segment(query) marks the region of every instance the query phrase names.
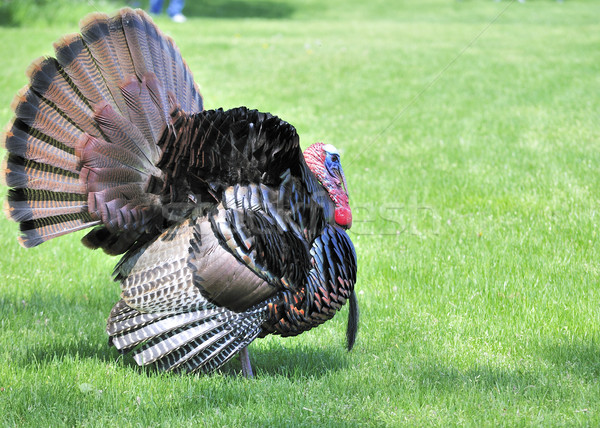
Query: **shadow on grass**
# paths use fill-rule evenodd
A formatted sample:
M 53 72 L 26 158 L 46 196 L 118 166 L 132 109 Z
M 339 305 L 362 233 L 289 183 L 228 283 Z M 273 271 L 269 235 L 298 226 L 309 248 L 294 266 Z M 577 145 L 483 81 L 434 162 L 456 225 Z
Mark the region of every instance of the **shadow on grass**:
M 273 348 L 266 350 L 250 348 L 250 355 L 255 376 L 260 377 L 279 376 L 289 378 L 319 377 L 331 372 L 348 367 L 347 359 L 340 351 L 315 347 L 302 346 L 289 349 L 279 349 Z M 121 354 L 114 348 L 109 346 L 106 339 L 95 341 L 97 334 L 86 340 L 69 340 L 65 343 L 42 343 L 26 345 L 24 349 L 15 356 L 13 363 L 28 367 L 33 361 L 37 364 L 53 363 L 59 360 L 68 359 L 91 359 L 107 363 L 117 362 L 124 367 L 131 369 L 144 376 L 152 377 L 161 374 L 155 366 L 139 367 L 133 359 L 132 354 Z M 235 356 L 221 368 L 220 372 L 226 376 L 241 376 L 241 365 L 238 357 Z
M 347 356 L 344 356 L 345 351 L 306 346 L 298 346 L 287 349 L 283 347 L 272 346 L 268 349 L 261 349 L 251 345 L 249 350 L 252 368 L 255 377 L 275 377 L 296 378 L 321 377 L 328 373 L 342 369 L 348 366 Z M 162 372 L 154 366 L 140 367 L 135 363 L 131 354 L 120 355 L 115 352 L 113 353 L 123 360 L 123 365 L 136 370 L 139 374 L 144 374 L 149 377 L 160 375 Z M 241 363 L 237 354 L 216 372 L 225 376 L 232 377 L 242 376 Z M 188 376 L 187 372 L 175 372 L 174 375 Z M 207 376 L 206 374 L 198 373 L 199 376 Z
M 317 346 L 304 345 L 288 347 L 272 344 L 266 349 L 250 345 L 249 352 L 252 366 L 255 376 L 259 377 L 274 376 L 280 376 L 288 378 L 320 377 L 334 371 L 346 368 L 348 364 L 348 358 L 344 355 L 346 351 L 342 349 L 324 348 Z M 234 357 L 231 361 L 222 368 L 222 373 L 234 375 L 241 374 L 241 365 L 238 357 Z
M 44 343 L 29 345 L 16 362 L 26 365 L 32 362 L 42 364 L 65 359 L 81 359 L 79 360 L 92 359 L 104 362 L 112 362 L 118 356 L 110 349 L 105 341 L 99 342 L 94 342 L 94 336 L 85 341 L 77 340 L 71 340 L 66 343 Z
M 541 378 L 538 374 L 528 371 L 514 370 L 485 366 L 475 366 L 465 369 L 461 369 L 430 360 L 419 364 L 412 372 L 412 377 L 422 387 L 450 392 L 459 389 L 467 390 L 472 389 L 483 391 L 509 392 L 513 393 L 539 383 Z
M 517 362 L 515 367 L 496 367 L 492 365 L 476 365 L 466 368 L 453 367 L 452 362 L 448 362 L 432 359 L 416 362 L 403 372 L 402 377 L 409 383 L 415 383 L 422 388 L 450 392 L 458 389 L 488 392 L 526 395 L 533 394 L 540 390 L 549 391 L 555 390 L 558 395 L 560 389 L 552 379 L 568 373 L 586 383 L 595 384 L 600 376 L 600 350 L 594 342 L 568 345 L 561 344 L 542 347 L 539 356 L 549 364 L 536 364 L 532 367 L 527 364 L 521 367 Z
M 265 0 L 204 0 L 196 2 L 187 2 L 184 11 L 185 15 L 192 17 L 226 18 L 226 19 L 245 18 L 280 19 L 290 17 L 294 11 L 294 7 L 290 4 Z
M 600 378 L 600 345 L 591 339 L 589 342 L 564 343 L 560 342 L 553 343 L 542 346 L 541 355 L 546 361 L 557 366 L 561 369 L 580 376 L 596 378 Z
M 20 343 L 16 340 L 11 362 L 25 367 L 34 362 L 38 364 L 54 363 L 58 360 L 68 359 L 91 359 L 109 363 L 116 361 L 128 368 L 135 368 L 138 373 L 152 376 L 159 373 L 153 366 L 139 369 L 131 354 L 122 355 L 115 348 L 108 345 L 108 336 L 104 333 L 105 323 L 104 311 L 107 315 L 110 309 L 110 294 L 92 299 L 56 294 L 47 294 L 35 293 L 22 300 L 15 298 L 0 298 L 0 307 L 4 316 L 12 318 L 13 326 L 27 334 L 29 341 Z M 279 338 L 263 345 L 260 339 L 250 346 L 250 356 L 256 376 L 275 376 L 294 377 L 321 376 L 331 371 L 345 368 L 348 363 L 347 353 L 343 347 L 321 347 L 314 345 L 299 344 L 292 339 Z M 221 370 L 222 374 L 235 376 L 241 374 L 240 360 L 236 355 Z
M 104 313 L 108 314 L 110 310 L 110 293 L 94 295 L 90 297 L 77 294 L 43 293 L 34 292 L 17 297 L 0 297 L 0 310 L 4 316 L 11 319 L 11 326 L 16 333 L 12 355 L 12 362 L 24 366 L 34 363 L 43 364 L 66 358 L 95 359 L 102 361 L 114 361 L 115 355 L 108 346 L 108 338 L 104 333 L 106 320 Z M 27 339 L 19 339 L 22 335 Z

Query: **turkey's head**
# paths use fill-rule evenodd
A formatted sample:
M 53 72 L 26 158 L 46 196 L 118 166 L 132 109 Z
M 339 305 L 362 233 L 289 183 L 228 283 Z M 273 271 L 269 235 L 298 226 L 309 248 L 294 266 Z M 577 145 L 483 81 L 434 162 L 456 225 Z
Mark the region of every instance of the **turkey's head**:
M 347 189 L 345 176 L 341 165 L 339 152 L 332 144 L 316 143 L 308 147 L 304 152 L 304 157 L 307 165 L 327 191 L 331 199 L 335 205 L 335 222 L 340 226 L 347 229 L 351 227 L 352 221 L 352 217 Z

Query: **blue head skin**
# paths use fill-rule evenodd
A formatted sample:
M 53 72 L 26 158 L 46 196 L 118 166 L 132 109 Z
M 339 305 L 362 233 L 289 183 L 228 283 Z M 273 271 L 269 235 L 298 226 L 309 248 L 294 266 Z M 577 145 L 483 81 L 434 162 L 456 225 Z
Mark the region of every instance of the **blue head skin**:
M 352 223 L 352 216 L 349 204 L 346 181 L 340 160 L 340 156 L 338 151 L 332 144 L 315 143 L 304 152 L 305 159 L 309 167 L 317 177 L 321 183 L 328 192 L 331 199 L 335 205 L 335 223 L 344 228 L 349 229 Z

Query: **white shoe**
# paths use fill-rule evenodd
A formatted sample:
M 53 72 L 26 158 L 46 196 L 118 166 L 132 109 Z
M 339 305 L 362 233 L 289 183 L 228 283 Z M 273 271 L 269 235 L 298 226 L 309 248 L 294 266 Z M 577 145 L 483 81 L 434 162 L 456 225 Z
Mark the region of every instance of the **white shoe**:
M 187 19 L 183 14 L 179 13 L 171 17 L 172 21 L 178 23 L 183 23 L 187 21 Z

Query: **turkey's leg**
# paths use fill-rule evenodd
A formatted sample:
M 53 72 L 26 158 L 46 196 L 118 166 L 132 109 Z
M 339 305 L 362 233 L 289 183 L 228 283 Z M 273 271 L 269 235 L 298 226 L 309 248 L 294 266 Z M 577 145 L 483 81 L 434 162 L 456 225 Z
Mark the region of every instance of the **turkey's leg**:
M 243 376 L 247 378 L 251 378 L 253 377 L 253 373 L 251 365 L 248 350 L 246 346 L 239 351 L 240 360 L 242 368 L 242 372 Z

